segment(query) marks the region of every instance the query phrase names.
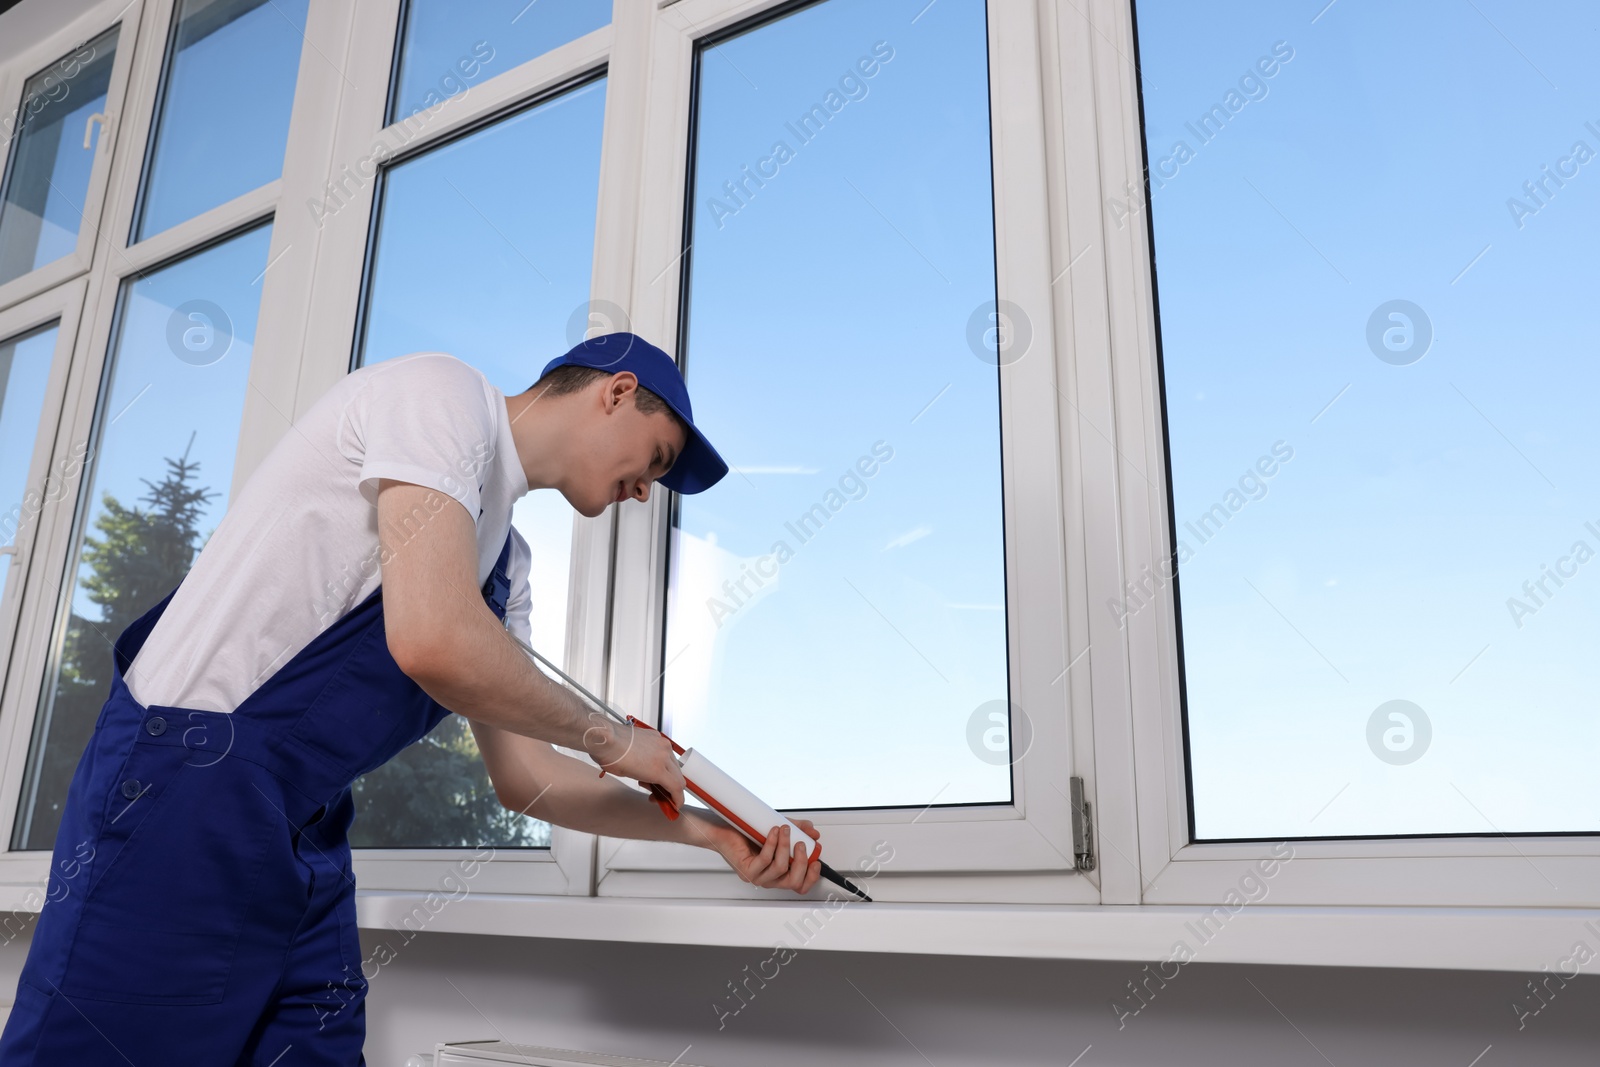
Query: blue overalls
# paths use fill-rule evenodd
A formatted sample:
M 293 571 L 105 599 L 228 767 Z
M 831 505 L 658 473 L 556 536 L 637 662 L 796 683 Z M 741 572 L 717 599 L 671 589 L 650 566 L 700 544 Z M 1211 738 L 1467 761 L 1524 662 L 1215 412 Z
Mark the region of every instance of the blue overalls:
M 355 816 L 350 784 L 423 736 L 449 713 L 400 670 L 387 649 L 380 588 L 321 633 L 229 714 L 136 703 L 122 677 L 173 594 L 128 627 L 116 642 L 111 690 L 70 786 L 54 850 L 49 887 L 0 1044 L 0 1067 L 265 1066 L 362 1065 L 365 993 L 347 829 Z M 510 535 L 482 592 L 497 617 L 506 616 Z

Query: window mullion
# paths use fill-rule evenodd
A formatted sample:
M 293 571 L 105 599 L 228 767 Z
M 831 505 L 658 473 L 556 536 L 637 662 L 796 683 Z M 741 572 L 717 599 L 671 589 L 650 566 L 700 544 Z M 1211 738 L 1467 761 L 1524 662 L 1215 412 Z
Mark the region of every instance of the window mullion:
M 348 369 L 348 326 L 338 334 L 339 320 L 327 312 L 331 300 L 347 285 L 352 309 L 360 266 L 353 281 L 344 275 L 353 248 L 359 265 L 360 232 L 365 230 L 367 204 L 354 204 L 330 216 L 323 209 L 329 180 L 354 138 L 342 139 L 352 114 L 371 113 L 372 93 L 357 87 L 376 85 L 389 57 L 381 38 L 363 36 L 357 31 L 366 23 L 382 20 L 383 9 L 393 3 L 370 1 L 352 6 L 311 3 L 297 76 L 283 168 L 275 210 L 270 266 L 260 281 L 262 304 L 259 346 L 272 357 L 253 361 L 233 485 L 241 486 L 273 445 L 316 396 Z

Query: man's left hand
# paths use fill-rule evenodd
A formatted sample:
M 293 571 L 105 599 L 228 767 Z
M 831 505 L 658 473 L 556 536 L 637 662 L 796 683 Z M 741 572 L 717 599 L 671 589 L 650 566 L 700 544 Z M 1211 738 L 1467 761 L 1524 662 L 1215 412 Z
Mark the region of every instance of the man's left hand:
M 791 840 L 788 826 L 770 828 L 766 834 L 766 844 L 759 848 L 739 831 L 710 817 L 696 819 L 696 825 L 691 830 L 694 839 L 718 852 L 742 880 L 762 888 L 789 889 L 803 895 L 809 891 L 821 877 L 820 857 L 815 857 L 815 848 L 808 845 L 805 859 L 800 859 L 797 843 Z M 811 821 L 796 817 L 793 821 L 814 840 L 820 840 L 820 835 Z M 683 816 L 694 818 L 687 809 Z

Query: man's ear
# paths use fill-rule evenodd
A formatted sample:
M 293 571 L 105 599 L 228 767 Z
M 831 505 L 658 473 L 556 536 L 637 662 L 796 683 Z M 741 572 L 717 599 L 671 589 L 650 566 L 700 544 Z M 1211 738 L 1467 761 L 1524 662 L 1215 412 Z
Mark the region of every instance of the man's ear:
M 631 372 L 623 371 L 615 374 L 605 381 L 602 395 L 604 409 L 607 414 L 625 402 L 630 402 L 637 387 L 637 376 Z

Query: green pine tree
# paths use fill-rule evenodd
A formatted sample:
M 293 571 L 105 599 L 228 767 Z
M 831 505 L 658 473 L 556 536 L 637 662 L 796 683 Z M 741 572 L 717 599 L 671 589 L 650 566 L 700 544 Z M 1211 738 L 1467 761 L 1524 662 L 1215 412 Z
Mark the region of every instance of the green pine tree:
M 536 847 L 549 845 L 549 825 L 505 809 L 496 797 L 468 723 L 458 715 L 448 715 L 429 734 L 374 771 L 357 780 L 352 789 L 358 813 L 349 836 L 354 847 L 473 847 L 489 844 L 499 847 Z
M 184 456 L 166 460 L 167 474 L 159 484 L 141 478 L 149 491 L 130 509 L 106 491 L 93 527 L 99 536 L 85 536 L 79 582 L 102 616 L 93 620 L 73 612 L 68 621 L 48 716 L 31 825 L 18 847 L 47 850 L 53 845 L 71 776 L 92 732 L 112 679 L 112 644 L 123 631 L 182 581 L 204 543 L 199 528 L 206 504 L 219 493 L 195 484 L 201 464 Z M 548 845 L 549 825 L 507 811 L 498 803 L 466 721 L 452 714 L 425 737 L 352 787 L 359 814 L 350 837 L 356 847 L 522 847 Z
M 101 618 L 95 621 L 72 611 L 66 628 L 54 692 L 48 702 L 44 745 L 37 780 L 32 819 L 22 848 L 50 849 L 53 845 L 71 777 L 108 693 L 113 671 L 113 644 L 122 631 L 180 583 L 199 551 L 201 540 L 198 525 L 207 501 L 219 494 L 206 487 L 192 485 L 200 464 L 188 458 L 195 437 L 193 433 L 182 457 L 166 459 L 167 475 L 160 484 L 141 479 L 150 491 L 139 500 L 148 507 L 126 507 L 109 492 L 102 493 L 100 513 L 93 523 L 99 536 L 85 535 L 79 581 L 90 601 L 101 609 Z

